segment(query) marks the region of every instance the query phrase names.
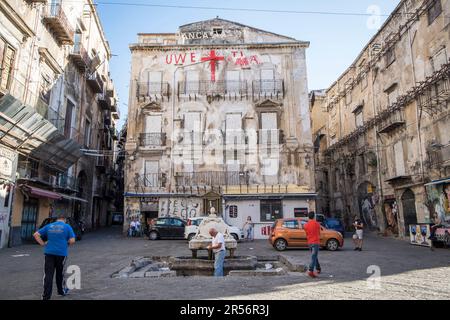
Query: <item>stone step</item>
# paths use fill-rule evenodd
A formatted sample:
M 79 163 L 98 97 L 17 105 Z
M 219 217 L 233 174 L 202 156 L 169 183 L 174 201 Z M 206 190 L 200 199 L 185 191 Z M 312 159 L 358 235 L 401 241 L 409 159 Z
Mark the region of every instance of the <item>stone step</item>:
M 148 278 L 161 278 L 176 277 L 177 275 L 176 271 L 150 271 L 145 273 L 145 277 Z
M 240 270 L 230 271 L 229 276 L 232 277 L 256 277 L 275 276 L 279 276 L 286 275 L 287 273 L 284 269 L 280 268 L 276 269 L 268 270 Z

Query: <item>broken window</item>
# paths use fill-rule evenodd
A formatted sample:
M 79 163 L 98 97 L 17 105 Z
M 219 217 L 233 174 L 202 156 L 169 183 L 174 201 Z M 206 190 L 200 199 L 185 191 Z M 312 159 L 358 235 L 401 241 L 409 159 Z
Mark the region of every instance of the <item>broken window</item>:
M 388 68 L 396 59 L 395 50 L 395 46 L 392 46 L 392 47 L 386 50 L 385 56 L 386 68 Z
M 447 63 L 447 59 L 446 48 L 445 46 L 441 49 L 435 54 L 433 56 L 430 60 L 431 60 L 431 63 L 433 72 L 435 72 L 439 71 L 442 67 L 443 65 Z
M 0 37 L 0 90 L 9 90 L 12 80 L 14 61 L 16 51 L 6 42 Z
M 442 12 L 442 7 L 441 0 L 432 0 L 427 10 L 428 18 L 428 22 L 430 26 Z

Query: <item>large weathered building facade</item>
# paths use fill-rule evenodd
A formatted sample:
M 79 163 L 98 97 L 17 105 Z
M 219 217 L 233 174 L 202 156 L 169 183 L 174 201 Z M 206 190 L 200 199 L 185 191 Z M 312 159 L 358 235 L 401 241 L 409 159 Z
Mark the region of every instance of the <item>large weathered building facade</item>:
M 450 199 L 450 191 L 445 191 L 450 175 L 450 122 L 448 109 L 450 93 L 450 0 L 403 0 L 379 31 L 359 55 L 355 61 L 326 92 L 314 92 L 311 96 L 311 105 L 316 151 L 317 183 L 324 213 L 341 216 L 349 226 L 354 216 L 361 216 L 368 226 L 390 235 L 409 235 L 409 224 L 430 223 L 435 213 L 445 216 L 450 220 L 449 206 L 430 202 L 429 193 L 433 187 L 445 199 Z M 328 120 L 323 123 L 324 116 Z
M 109 71 L 110 49 L 93 2 L 89 0 L 75 2 L 62 0 L 40 1 L 6 0 L 0 2 L 0 155 L 2 163 L 7 163 L 7 169 L 1 168 L 0 197 L 0 247 L 17 245 L 32 240 L 32 235 L 44 219 L 62 213 L 77 220 L 84 221 L 88 229 L 100 227 L 107 224 L 109 207 L 114 197 L 114 181 L 111 174 L 114 151 L 114 140 L 117 136 L 114 125 L 118 118 L 117 99 Z
M 255 238 L 268 238 L 273 221 L 278 218 L 300 215 L 315 208 L 315 198 L 312 137 L 310 123 L 305 53 L 308 43 L 217 18 L 180 27 L 178 34 L 140 34 L 138 43 L 131 45 L 132 61 L 125 172 L 125 230 L 133 217 L 144 219 L 168 216 L 178 216 L 184 219 L 206 215 L 213 206 L 229 224 L 241 227 L 249 215 L 256 224 Z

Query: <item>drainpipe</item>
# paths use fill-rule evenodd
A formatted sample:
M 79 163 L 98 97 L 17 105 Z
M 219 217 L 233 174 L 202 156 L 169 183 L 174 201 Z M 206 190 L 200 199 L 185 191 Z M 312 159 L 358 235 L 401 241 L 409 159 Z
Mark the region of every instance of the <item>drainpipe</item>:
M 419 111 L 419 107 L 417 101 L 415 101 L 416 107 L 416 120 L 419 143 L 419 149 L 420 163 L 422 180 L 423 182 L 425 178 L 424 167 L 423 155 L 422 146 L 421 124 L 422 114 L 420 109 Z M 412 69 L 413 84 L 412 88 L 416 85 L 417 81 L 416 76 L 415 63 L 413 57 L 413 51 L 412 47 L 413 45 L 411 32 L 411 28 L 409 26 L 408 28 L 409 50 L 409 56 Z M 406 8 L 404 8 L 404 15 L 406 18 Z
M 416 106 L 416 122 L 417 126 L 416 127 L 418 135 L 419 148 L 420 166 L 421 176 L 422 182 L 423 184 L 425 179 L 424 162 L 424 158 L 422 146 L 421 122 L 422 118 L 422 112 L 419 108 L 419 106 L 416 99 L 414 102 Z M 412 38 L 411 29 L 408 25 L 409 52 L 409 56 L 411 64 L 412 70 L 413 84 L 413 88 L 417 82 L 416 75 L 415 64 L 413 56 L 413 43 Z M 423 185 L 424 193 L 426 196 L 426 189 Z M 404 16 L 406 16 L 406 7 L 404 10 Z M 416 219 L 417 217 L 417 211 L 416 213 Z
M 32 65 L 33 61 L 34 61 L 36 42 L 40 17 L 40 11 L 36 9 L 36 12 L 34 24 L 34 31 L 36 35 L 36 36 L 33 37 L 30 49 L 31 51 L 27 70 L 27 74 L 25 82 L 23 101 L 24 104 L 27 104 L 29 85 L 31 81 Z

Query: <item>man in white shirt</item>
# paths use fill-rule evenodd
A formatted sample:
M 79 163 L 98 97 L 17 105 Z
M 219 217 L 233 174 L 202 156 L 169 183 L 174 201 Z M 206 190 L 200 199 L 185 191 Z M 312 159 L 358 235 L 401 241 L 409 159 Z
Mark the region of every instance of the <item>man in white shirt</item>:
M 129 237 L 134 237 L 135 235 L 136 227 L 136 223 L 135 219 L 133 219 L 130 224 L 129 235 Z
M 219 232 L 215 229 L 214 228 L 210 230 L 210 234 L 213 238 L 212 245 L 208 246 L 208 250 L 213 250 L 213 251 L 215 255 L 215 266 L 214 264 L 215 269 L 214 276 L 217 277 L 223 277 L 224 275 L 224 262 L 226 253 L 225 240 L 223 234 Z

